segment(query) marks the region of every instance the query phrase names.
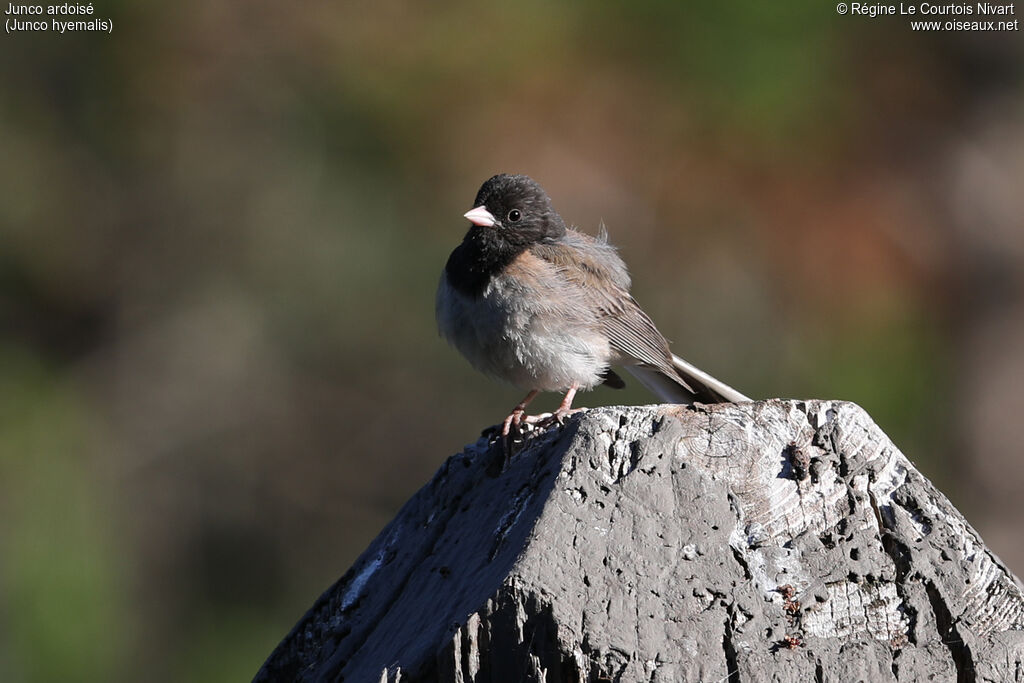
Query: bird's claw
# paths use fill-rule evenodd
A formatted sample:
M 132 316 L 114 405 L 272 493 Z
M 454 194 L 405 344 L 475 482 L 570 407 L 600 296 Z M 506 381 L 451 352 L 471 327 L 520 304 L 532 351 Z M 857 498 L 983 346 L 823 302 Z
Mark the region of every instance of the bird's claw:
M 514 426 L 516 431 L 521 433 L 521 427 L 524 420 L 525 410 L 516 408 L 505 419 L 502 426 L 501 435 L 503 438 L 508 439 Z
M 536 415 L 527 415 L 524 410 L 517 409 L 505 418 L 502 424 L 500 438 L 503 443 L 506 465 L 510 462 L 515 444 L 521 444 L 525 439 L 526 435 L 534 431 L 546 429 L 556 423 L 561 424 L 563 420 L 557 419 L 554 413 L 544 413 Z
M 569 416 L 582 411 L 586 408 L 577 408 L 575 409 L 559 409 L 552 413 L 543 413 L 535 415 L 527 415 L 524 410 L 516 410 L 506 417 L 502 424 L 500 436 L 505 454 L 505 465 L 509 463 L 513 455 L 514 445 L 523 442 L 527 434 L 548 429 L 556 425 L 564 425 Z M 492 428 L 491 435 L 495 432 L 497 428 Z
M 545 429 L 557 425 L 564 425 L 568 417 L 576 413 L 584 411 L 586 408 L 577 408 L 573 409 L 565 408 L 560 408 L 552 413 L 536 416 L 539 420 L 537 421 L 536 426 L 541 429 Z

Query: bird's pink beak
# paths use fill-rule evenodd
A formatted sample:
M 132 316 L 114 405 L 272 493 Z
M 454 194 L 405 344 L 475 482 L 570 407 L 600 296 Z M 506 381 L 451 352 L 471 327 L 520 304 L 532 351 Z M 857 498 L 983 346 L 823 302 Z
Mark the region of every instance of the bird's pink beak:
M 496 219 L 483 205 L 476 207 L 464 214 L 464 217 L 468 219 L 473 225 L 487 227 L 495 226 Z

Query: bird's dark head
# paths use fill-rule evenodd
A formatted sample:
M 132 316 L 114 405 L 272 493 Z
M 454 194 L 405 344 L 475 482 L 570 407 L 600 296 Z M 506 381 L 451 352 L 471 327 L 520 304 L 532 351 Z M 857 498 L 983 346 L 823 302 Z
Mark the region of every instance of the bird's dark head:
M 491 238 L 521 247 L 535 243 L 558 238 L 565 234 L 566 228 L 564 221 L 552 205 L 551 200 L 541 186 L 529 177 L 524 175 L 499 174 L 492 177 L 482 185 L 473 204 L 474 208 L 465 214 L 474 226 L 473 230 L 493 231 Z
M 566 234 L 566 227 L 562 219 L 554 209 L 548 196 L 536 182 L 524 175 L 501 174 L 492 177 L 482 185 L 473 204 L 474 208 L 464 215 L 472 224 L 463 241 L 452 253 L 446 266 L 446 274 L 451 285 L 466 294 L 477 296 L 483 292 L 491 278 L 500 272 L 519 255 L 535 244 L 554 241 Z

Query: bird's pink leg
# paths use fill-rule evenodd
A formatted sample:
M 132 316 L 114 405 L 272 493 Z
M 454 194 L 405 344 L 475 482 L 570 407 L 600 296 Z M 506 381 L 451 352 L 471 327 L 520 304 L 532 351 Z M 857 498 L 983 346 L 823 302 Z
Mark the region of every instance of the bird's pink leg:
M 574 384 L 568 390 L 558 408 L 551 415 L 547 416 L 538 423 L 541 427 L 548 427 L 556 423 L 560 424 L 564 422 L 565 418 L 574 413 L 584 410 L 583 408 L 572 409 L 571 406 L 575 395 L 578 390 L 578 385 Z
M 548 413 L 532 416 L 523 416 L 520 421 L 529 424 L 545 427 L 551 426 L 555 422 L 562 423 L 566 417 L 574 413 L 586 410 L 583 408 L 578 408 L 574 409 L 571 407 L 574 397 L 578 390 L 578 385 L 574 384 L 569 388 L 559 406 L 553 413 Z
M 555 416 L 558 417 L 563 418 L 573 412 L 571 408 L 572 402 L 579 386 L 574 383 L 568 390 L 559 406 L 555 412 Z
M 506 418 L 503 423 L 502 432 L 502 436 L 506 438 L 508 437 L 512 427 L 515 426 L 517 431 L 523 419 L 526 408 L 533 399 L 539 394 L 539 390 L 532 390 L 527 395 L 513 410 Z

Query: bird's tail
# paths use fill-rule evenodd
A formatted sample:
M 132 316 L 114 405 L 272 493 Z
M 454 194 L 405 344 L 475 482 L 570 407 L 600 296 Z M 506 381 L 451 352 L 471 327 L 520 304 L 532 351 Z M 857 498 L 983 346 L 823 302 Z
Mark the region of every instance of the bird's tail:
M 733 402 L 746 402 L 751 400 L 743 394 L 699 369 L 683 359 L 673 355 L 672 359 L 674 368 L 679 375 L 678 379 L 649 366 L 626 366 L 626 370 L 648 389 L 663 401 L 677 403 L 691 403 L 695 402 L 710 403 Z

